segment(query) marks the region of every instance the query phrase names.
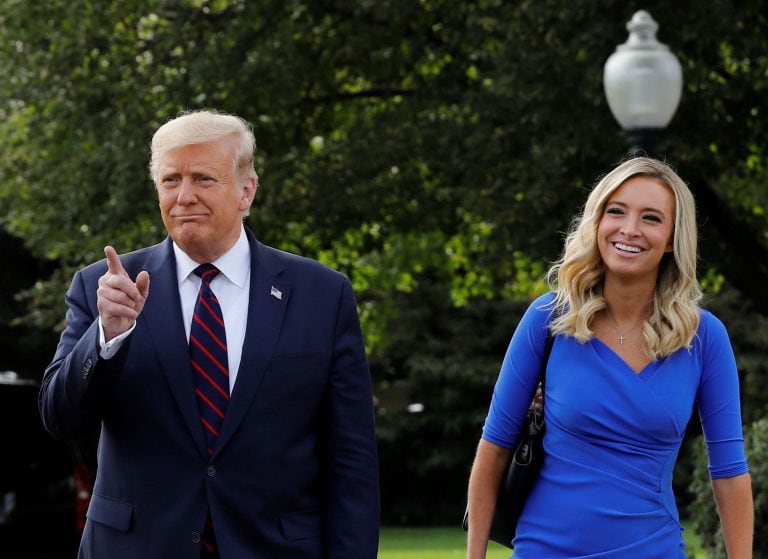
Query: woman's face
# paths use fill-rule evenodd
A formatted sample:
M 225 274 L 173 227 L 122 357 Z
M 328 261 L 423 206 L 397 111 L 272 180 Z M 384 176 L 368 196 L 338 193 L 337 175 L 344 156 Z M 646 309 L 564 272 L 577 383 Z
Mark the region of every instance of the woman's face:
M 635 280 L 647 279 L 655 284 L 662 256 L 673 250 L 673 239 L 675 212 L 675 201 L 673 191 L 659 180 L 651 177 L 641 176 L 634 176 L 623 183 L 608 199 L 598 226 L 598 249 L 605 266 L 606 274 Z

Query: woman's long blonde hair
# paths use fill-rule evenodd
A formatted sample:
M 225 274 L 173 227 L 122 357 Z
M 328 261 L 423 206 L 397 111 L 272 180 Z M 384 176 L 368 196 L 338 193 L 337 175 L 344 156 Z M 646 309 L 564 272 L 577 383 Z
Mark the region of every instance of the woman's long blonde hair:
M 643 326 L 645 349 L 649 357 L 654 360 L 668 355 L 680 348 L 690 346 L 699 324 L 700 314 L 698 303 L 702 295 L 696 274 L 697 256 L 697 233 L 695 203 L 692 194 L 685 183 L 670 166 L 652 158 L 637 157 L 620 164 L 600 180 L 589 195 L 581 215 L 575 218 L 566 239 L 562 257 L 550 269 L 546 277 L 556 294 L 553 304 L 555 317 L 551 326 L 553 333 L 561 333 L 572 336 L 583 343 L 594 335 L 589 327 L 594 315 L 607 305 L 601 293 L 605 268 L 597 247 L 597 230 L 607 202 L 614 191 L 631 177 L 644 176 L 658 180 L 672 190 L 675 200 L 675 216 L 673 236 L 673 251 L 662 258 L 658 275 L 651 314 Z

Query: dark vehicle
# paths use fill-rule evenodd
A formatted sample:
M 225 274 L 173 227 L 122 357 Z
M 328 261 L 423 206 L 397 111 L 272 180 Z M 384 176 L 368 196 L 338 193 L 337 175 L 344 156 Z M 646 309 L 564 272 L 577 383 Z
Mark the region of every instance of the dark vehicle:
M 38 384 L 33 381 L 21 379 L 13 372 L 0 372 L 0 431 L 2 438 L 3 457 L 0 461 L 0 557 L 11 557 L 8 552 L 24 551 L 26 557 L 31 557 L 30 552 L 62 552 L 74 556 L 85 521 L 85 513 L 91 494 L 92 481 L 95 473 L 95 441 L 84 441 L 73 444 L 57 441 L 46 432 L 40 419 L 37 406 Z

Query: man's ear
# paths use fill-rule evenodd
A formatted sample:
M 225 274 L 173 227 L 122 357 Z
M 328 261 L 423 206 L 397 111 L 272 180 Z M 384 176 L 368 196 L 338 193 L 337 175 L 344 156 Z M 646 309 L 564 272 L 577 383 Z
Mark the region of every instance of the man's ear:
M 245 211 L 249 209 L 255 197 L 256 192 L 258 188 L 258 179 L 254 176 L 245 179 L 245 181 L 241 190 L 241 196 L 239 204 L 239 208 L 241 211 Z

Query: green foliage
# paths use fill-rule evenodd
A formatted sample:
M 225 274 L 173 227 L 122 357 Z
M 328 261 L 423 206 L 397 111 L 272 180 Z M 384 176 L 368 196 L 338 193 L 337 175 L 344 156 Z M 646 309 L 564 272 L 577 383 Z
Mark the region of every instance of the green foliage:
M 0 0 L 0 171 L 0 227 L 21 239 L 34 257 L 49 264 L 36 280 L 19 287 L 22 323 L 47 330 L 61 327 L 64 292 L 75 268 L 101 257 L 105 243 L 125 252 L 165 237 L 147 170 L 149 140 L 156 127 L 183 109 L 210 108 L 239 114 L 253 124 L 259 147 L 256 162 L 262 185 L 248 222 L 263 242 L 319 259 L 349 274 L 356 290 L 378 395 L 395 385 L 427 407 L 417 416 L 381 406 L 379 420 L 387 513 L 393 521 L 455 519 L 461 511 L 469 466 L 503 351 L 523 306 L 544 288 L 542 274 L 559 253 L 564 231 L 596 178 L 624 155 L 626 142 L 607 108 L 601 83 L 603 62 L 626 37 L 625 25 L 635 9 L 617 0 L 518 0 L 416 0 L 102 0 Z M 680 107 L 659 146 L 696 192 L 703 178 L 765 248 L 768 229 L 765 152 L 768 75 L 768 22 L 763 1 L 669 2 L 654 0 L 643 5 L 661 25 L 658 37 L 682 59 L 685 89 Z M 761 383 L 768 326 L 742 294 L 734 293 L 729 282 L 737 268 L 748 273 L 754 260 L 735 267 L 712 248 L 723 242 L 705 228 L 702 269 L 715 306 L 733 334 L 751 421 L 765 415 L 768 405 Z M 440 488 L 417 503 L 396 490 L 432 480 Z
M 209 106 L 241 114 L 254 123 L 261 148 L 258 161 L 263 186 L 250 222 L 265 241 L 319 258 L 350 273 L 365 305 L 366 332 L 373 352 L 386 349 L 392 290 L 407 293 L 432 269 L 450 276 L 452 300 L 461 306 L 471 297 L 493 298 L 521 292 L 514 279 L 542 268 L 530 254 L 539 243 L 552 258 L 568 214 L 552 211 L 562 203 L 551 188 L 561 189 L 563 164 L 546 165 L 557 174 L 539 172 L 526 161 L 533 144 L 516 130 L 530 127 L 529 118 L 545 123 L 546 104 L 561 99 L 574 104 L 573 94 L 554 88 L 535 88 L 549 92 L 550 101 L 514 85 L 543 77 L 505 59 L 511 29 L 531 40 L 538 31 L 520 20 L 519 8 L 501 3 L 417 3 L 191 2 L 167 3 L 136 0 L 129 2 L 69 2 L 34 3 L 8 2 L 1 20 L 3 70 L 15 78 L 0 86 L 0 97 L 11 100 L 0 123 L 4 155 L 0 168 L 13 179 L 0 187 L 4 226 L 23 238 L 35 255 L 60 262 L 65 272 L 40 284 L 33 294 L 35 307 L 54 306 L 53 312 L 38 311 L 39 321 L 53 325 L 62 308 L 54 303 L 74 268 L 99 256 L 107 241 L 123 252 L 160 239 L 163 235 L 146 171 L 147 147 L 153 128 L 182 109 Z M 593 80 L 590 95 L 600 95 L 598 79 Z M 553 144 L 551 154 L 571 152 Z
M 377 395 L 377 428 L 380 452 L 383 523 L 394 525 L 429 524 L 433 525 L 458 524 L 464 511 L 468 476 L 502 358 L 511 335 L 524 309 L 519 304 L 494 302 L 483 299 L 472 300 L 460 309 L 454 309 L 440 288 L 436 285 L 418 291 L 422 305 L 404 310 L 393 335 L 393 342 L 385 358 L 372 360 L 371 365 L 381 382 Z M 423 405 L 423 412 L 406 413 L 406 405 L 415 403 Z
M 768 541 L 764 536 L 764 528 L 768 520 L 768 418 L 763 418 L 746 427 L 745 434 L 745 444 L 750 470 L 754 499 L 756 535 L 753 552 L 754 557 L 768 557 Z M 713 498 L 707 467 L 707 460 L 703 439 L 699 439 L 695 453 L 694 477 L 691 486 L 691 491 L 694 495 L 692 522 L 694 531 L 699 534 L 702 546 L 706 551 L 708 559 L 725 559 L 726 555 L 719 520 Z
M 350 274 L 365 305 L 365 322 L 372 351 L 386 351 L 389 320 L 399 313 L 391 304 L 391 291 L 409 293 L 434 270 L 451 283 L 450 298 L 459 307 L 472 298 L 526 298 L 547 262 L 557 257 L 561 236 L 590 183 L 623 153 L 623 140 L 605 105 L 601 83 L 602 65 L 617 43 L 625 41 L 624 24 L 631 14 L 621 3 L 583 2 L 576 7 L 555 2 L 423 2 L 183 1 L 52 1 L 44 4 L 5 0 L 0 17 L 0 68 L 9 79 L 0 84 L 1 172 L 12 179 L 0 186 L 3 226 L 23 239 L 35 255 L 57 261 L 65 270 L 30 292 L 38 322 L 54 326 L 61 314 L 60 292 L 74 268 L 99 256 L 108 241 L 124 252 L 163 237 L 146 168 L 147 144 L 155 127 L 184 108 L 212 107 L 241 114 L 253 123 L 261 149 L 257 162 L 263 185 L 250 222 L 264 241 L 325 260 Z M 649 6 L 685 63 L 688 92 L 669 133 L 669 145 L 686 145 L 678 160 L 713 178 L 735 203 L 748 206 L 755 228 L 765 228 L 759 184 L 763 123 L 766 56 L 753 46 L 762 36 L 759 6 L 734 7 L 725 1 L 695 20 L 685 3 L 673 8 L 664 3 Z M 729 155 L 727 160 L 712 160 L 712 146 Z

